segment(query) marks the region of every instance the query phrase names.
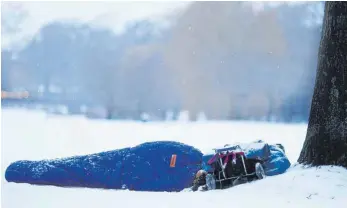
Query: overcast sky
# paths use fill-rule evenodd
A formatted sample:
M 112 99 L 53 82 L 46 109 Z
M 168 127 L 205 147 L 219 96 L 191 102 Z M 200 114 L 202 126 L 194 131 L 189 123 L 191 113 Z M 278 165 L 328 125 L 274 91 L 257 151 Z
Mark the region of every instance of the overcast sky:
M 125 25 L 130 22 L 147 19 L 156 22 L 158 26 L 168 26 L 168 19 L 189 6 L 192 3 L 188 1 L 163 1 L 143 2 L 145 1 L 131 2 L 122 1 L 84 2 L 80 1 L 70 2 L 64 1 L 48 2 L 1 2 L 1 29 L 2 38 L 1 42 L 2 48 L 17 47 L 23 46 L 34 37 L 45 24 L 55 21 L 68 21 L 78 23 L 88 23 L 93 26 L 99 26 L 108 28 L 117 33 L 124 31 Z M 248 2 L 252 5 L 254 13 L 263 10 L 264 2 Z M 275 6 L 280 2 L 267 2 L 267 4 L 272 4 Z
M 1 14 L 2 20 L 2 48 L 6 48 L 16 43 L 23 43 L 32 38 L 38 32 L 41 27 L 50 22 L 55 21 L 70 21 L 80 23 L 90 23 L 95 26 L 101 26 L 111 29 L 117 33 L 122 32 L 126 23 L 134 21 L 146 19 L 157 22 L 161 25 L 167 24 L 167 17 L 175 14 L 188 6 L 191 2 L 171 2 L 167 1 L 147 2 L 106 2 L 62 2 L 2 2 Z

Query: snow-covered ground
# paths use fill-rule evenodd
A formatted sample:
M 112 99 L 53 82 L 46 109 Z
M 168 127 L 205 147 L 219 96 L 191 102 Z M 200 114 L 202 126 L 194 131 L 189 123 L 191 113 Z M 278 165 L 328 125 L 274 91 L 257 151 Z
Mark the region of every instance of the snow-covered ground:
M 291 207 L 295 208 L 304 207 L 320 208 L 345 207 L 347 203 L 347 169 L 335 167 L 312 168 L 306 169 L 300 166 L 293 167 L 285 174 L 267 178 L 263 180 L 221 191 L 199 192 L 162 193 L 107 190 L 80 188 L 61 188 L 49 186 L 36 186 L 24 184 L 7 183 L 4 178 L 6 167 L 12 162 L 23 159 L 30 160 L 50 159 L 68 156 L 86 154 L 132 146 L 148 141 L 165 140 L 173 140 L 192 145 L 204 151 L 208 151 L 213 147 L 236 142 L 247 142 L 262 139 L 270 143 L 281 143 L 285 146 L 288 157 L 294 163 L 299 155 L 306 132 L 306 124 L 289 125 L 252 122 L 209 122 L 187 123 L 181 122 L 149 123 L 90 120 L 80 117 L 49 116 L 39 111 L 13 110 L 2 110 L 2 147 L 1 151 L 2 159 L 2 184 L 2 207 L 7 208 L 31 208 L 104 207 L 156 207 L 160 208 L 171 207 L 222 207 L 239 206 L 244 208 L 251 207 Z

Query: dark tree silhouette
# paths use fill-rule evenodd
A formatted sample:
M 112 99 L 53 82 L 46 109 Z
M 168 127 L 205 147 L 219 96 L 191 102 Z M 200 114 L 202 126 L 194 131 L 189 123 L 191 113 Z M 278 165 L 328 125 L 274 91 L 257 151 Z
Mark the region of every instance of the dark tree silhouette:
M 298 162 L 305 164 L 310 164 L 315 166 L 322 165 L 337 165 L 347 167 L 347 89 L 347 2 L 326 2 L 322 34 L 319 51 L 318 64 L 315 86 L 312 101 L 310 114 L 306 138 Z

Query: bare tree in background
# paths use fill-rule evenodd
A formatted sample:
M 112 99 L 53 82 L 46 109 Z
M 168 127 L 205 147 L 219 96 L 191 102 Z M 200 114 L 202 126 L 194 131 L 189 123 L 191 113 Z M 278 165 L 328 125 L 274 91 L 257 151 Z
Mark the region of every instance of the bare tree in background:
M 195 2 L 186 10 L 178 20 L 171 39 L 164 49 L 165 61 L 172 74 L 173 86 L 179 93 L 183 110 L 188 110 L 193 116 L 204 110 L 208 118 L 215 119 L 227 119 L 229 112 L 238 112 L 248 100 L 254 100 L 248 96 L 243 98 L 239 96 L 251 91 L 255 94 L 265 94 L 274 83 L 263 81 L 260 77 L 274 76 L 274 70 L 278 73 L 276 61 L 286 55 L 287 44 L 275 10 L 270 10 L 255 14 L 250 6 L 242 2 Z M 260 61 L 269 60 L 267 69 Z M 266 115 L 268 106 L 264 106 L 265 108 L 261 114 Z
M 306 138 L 298 162 L 305 164 L 310 164 L 315 166 L 320 165 L 339 165 L 347 167 L 347 74 L 347 2 L 326 2 L 322 36 L 319 51 L 319 56 L 316 80 L 312 102 L 308 126 Z

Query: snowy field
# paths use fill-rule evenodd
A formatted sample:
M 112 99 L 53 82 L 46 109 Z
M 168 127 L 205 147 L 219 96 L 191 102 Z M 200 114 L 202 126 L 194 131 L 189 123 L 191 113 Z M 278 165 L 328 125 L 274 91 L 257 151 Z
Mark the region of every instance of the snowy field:
M 50 186 L 38 186 L 23 184 L 7 183 L 4 178 L 5 170 L 10 163 L 19 160 L 34 160 L 49 159 L 86 154 L 132 146 L 148 141 L 169 140 L 179 141 L 196 147 L 204 151 L 208 151 L 213 147 L 236 142 L 246 142 L 262 139 L 270 143 L 283 143 L 290 161 L 294 164 L 299 155 L 306 132 L 306 124 L 289 125 L 252 122 L 202 122 L 192 123 L 178 122 L 152 123 L 88 120 L 80 116 L 68 117 L 47 115 L 39 111 L 13 110 L 2 110 L 2 144 L 1 155 L 2 173 L 1 177 L 2 193 L 2 208 L 56 208 L 81 207 L 85 208 L 118 207 L 164 208 L 169 207 L 222 207 L 239 206 L 243 208 L 254 207 L 278 208 L 291 207 L 295 208 L 304 207 L 320 208 L 341 207 L 346 207 L 347 201 L 347 169 L 335 167 L 328 167 L 304 169 L 300 166 L 293 167 L 285 174 L 267 178 L 263 180 L 225 190 L 220 190 L 205 192 L 158 193 L 78 188 L 62 188 Z

